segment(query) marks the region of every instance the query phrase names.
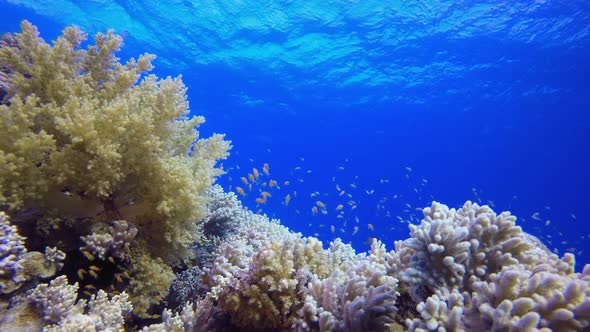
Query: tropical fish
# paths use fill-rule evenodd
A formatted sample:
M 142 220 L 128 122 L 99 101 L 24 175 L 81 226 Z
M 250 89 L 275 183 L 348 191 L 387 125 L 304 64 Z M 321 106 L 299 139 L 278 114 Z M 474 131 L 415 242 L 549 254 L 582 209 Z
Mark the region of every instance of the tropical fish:
M 244 189 L 238 186 L 236 188 L 236 192 L 242 196 L 245 196 L 246 195 Z
M 264 163 L 263 168 L 263 172 L 265 175 L 269 175 L 269 165 L 268 163 Z
M 242 183 L 244 183 L 244 185 L 248 185 L 248 180 L 244 177 L 239 178 L 241 179 Z
M 289 203 L 291 199 L 291 198 L 290 194 L 288 194 L 285 196 L 284 203 L 287 207 Z

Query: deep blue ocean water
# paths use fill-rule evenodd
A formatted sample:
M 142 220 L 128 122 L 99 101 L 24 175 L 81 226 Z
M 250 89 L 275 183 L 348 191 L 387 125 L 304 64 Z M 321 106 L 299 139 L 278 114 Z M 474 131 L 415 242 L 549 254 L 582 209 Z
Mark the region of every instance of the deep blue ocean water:
M 586 213 L 590 203 L 590 1 L 537 0 L 533 1 L 309 1 L 36 1 L 0 0 L 0 32 L 17 32 L 23 18 L 38 26 L 44 39 L 53 40 L 66 25 L 77 25 L 91 35 L 112 28 L 126 39 L 120 55 L 123 61 L 145 52 L 157 54 L 154 73 L 161 77 L 182 75 L 187 86 L 192 115 L 204 115 L 208 120 L 200 130 L 203 136 L 222 131 L 234 143 L 231 157 L 223 163 L 227 173 L 217 181 L 227 190 L 244 189 L 243 205 L 272 217 L 304 235 L 317 236 L 326 244 L 338 236 L 365 252 L 367 239 L 378 237 L 392 250 L 394 241 L 408 238 L 408 223 L 418 223 L 422 215 L 419 209 L 436 200 L 458 209 L 466 200 L 492 205 L 497 212 L 508 210 L 519 217 L 517 223 L 559 253 L 575 252 L 579 265 L 590 262 L 590 226 Z M 255 168 L 261 175 L 250 191 L 240 180 Z M 255 202 L 263 190 L 271 194 L 263 205 Z M 327 212 L 314 215 L 313 207 L 325 203 Z M 264 162 L 268 163 L 270 176 L 263 173 Z

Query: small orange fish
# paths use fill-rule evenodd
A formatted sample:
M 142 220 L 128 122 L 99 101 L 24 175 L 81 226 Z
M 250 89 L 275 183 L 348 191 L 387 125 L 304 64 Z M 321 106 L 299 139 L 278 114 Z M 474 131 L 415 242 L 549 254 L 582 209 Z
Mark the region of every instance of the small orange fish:
M 342 210 L 343 209 L 343 205 L 341 204 L 339 204 L 336 208 L 337 212 L 338 210 Z
M 285 180 L 283 184 L 286 186 L 287 186 L 291 183 L 287 180 L 286 181 Z
M 253 175 L 256 180 L 258 180 L 259 176 L 259 171 L 255 168 L 253 168 Z
M 246 195 L 244 189 L 238 186 L 237 188 L 236 186 L 236 189 L 237 193 L 241 195 L 241 196 L 245 196 Z
M 269 182 L 269 187 L 271 188 L 277 185 L 277 181 L 271 179 Z
M 315 206 L 313 206 L 311 210 L 312 210 L 312 215 L 315 216 L 317 215 L 318 211 L 317 207 Z
M 255 178 L 253 174 L 249 173 L 248 172 L 248 177 L 251 182 L 255 182 Z
M 368 226 L 368 228 L 370 231 L 374 231 L 374 226 L 373 225 L 369 223 Z
M 343 189 L 341 192 L 340 190 L 339 196 L 343 196 L 345 193 L 345 192 Z
M 244 185 L 248 185 L 248 180 L 244 177 L 242 177 L 240 178 L 242 182 Z
M 321 208 L 324 209 L 326 208 L 326 204 L 318 200 L 317 202 L 316 200 L 316 205 Z
M 262 191 L 261 194 L 261 196 L 265 198 L 266 200 L 266 197 L 272 197 L 272 196 L 269 192 L 265 191 Z
M 265 204 L 266 200 L 266 198 L 258 197 L 257 196 L 256 201 L 257 203 L 261 204 Z
M 252 184 L 248 184 L 248 190 L 251 191 L 252 191 Z
M 265 175 L 269 175 L 269 165 L 268 163 L 264 163 L 263 168 L 263 172 Z
M 289 203 L 291 199 L 291 198 L 290 194 L 287 194 L 285 197 L 284 203 L 287 207 Z

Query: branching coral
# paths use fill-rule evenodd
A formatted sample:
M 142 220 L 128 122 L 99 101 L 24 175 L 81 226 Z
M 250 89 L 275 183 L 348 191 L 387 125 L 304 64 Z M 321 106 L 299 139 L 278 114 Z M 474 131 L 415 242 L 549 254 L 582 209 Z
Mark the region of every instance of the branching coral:
M 80 237 L 87 244 L 79 249 L 83 250 L 87 250 L 103 260 L 106 258 L 106 254 L 109 253 L 114 257 L 121 259 L 125 258 L 125 254 L 129 252 L 129 246 L 137 234 L 137 228 L 134 226 L 129 224 L 124 220 L 115 220 L 110 228 L 108 233 L 95 232 L 90 235 Z
M 481 206 L 468 202 L 460 209 L 456 210 L 434 201 L 431 207 L 423 210 L 425 218 L 419 226 L 410 225 L 411 238 L 397 245 L 398 250 L 403 253 L 402 261 L 408 262 L 408 267 L 401 275 L 402 279 L 410 284 L 427 286 L 434 290 L 440 287 L 460 287 L 460 290 L 472 291 L 472 284 L 509 265 L 524 264 L 530 266 L 534 266 L 550 258 L 551 254 L 536 245 L 537 240 L 522 231 L 515 223 L 516 218 L 506 211 L 498 215 L 487 206 Z M 557 258 L 554 254 L 552 260 Z
M 76 330 L 85 331 L 96 331 L 112 329 L 120 329 L 124 323 L 124 315 L 130 312 L 132 308 L 125 293 L 115 296 L 109 300 L 106 293 L 101 290 L 95 295 L 91 296 L 87 304 L 85 300 L 76 301 L 78 288 L 77 284 L 69 285 L 66 276 L 61 276 L 51 281 L 50 285 L 42 284 L 34 289 L 29 296 L 29 299 L 42 313 L 43 320 L 51 325 L 45 327 L 44 330 L 51 331 Z
M 425 218 L 419 226 L 410 226 L 412 238 L 397 244 L 404 267 L 400 274 L 402 280 L 406 282 L 416 302 L 420 317 L 406 320 L 408 329 L 417 331 L 488 330 L 502 331 L 551 329 L 569 331 L 581 331 L 590 325 L 588 317 L 590 306 L 590 283 L 585 274 L 579 275 L 574 274 L 574 259 L 570 253 L 560 258 L 552 253 L 535 238 L 523 232 L 515 223 L 515 218 L 506 212 L 497 215 L 488 207 L 467 202 L 461 209 L 455 210 L 434 202 L 431 207 L 424 209 Z
M 279 330 L 348 330 L 363 329 L 369 331 L 386 330 L 396 311 L 395 306 L 397 279 L 386 274 L 395 272 L 398 259 L 395 253 L 387 253 L 381 243 L 375 242 L 369 255 L 356 255 L 351 247 L 338 240 L 332 243 L 328 249 L 324 249 L 321 243 L 313 238 L 302 238 L 297 234 L 288 233 L 285 229 L 277 228 L 274 223 L 264 219 L 252 218 L 240 225 L 233 240 L 227 242 L 218 249 L 218 257 L 205 275 L 205 283 L 210 289 L 209 298 L 213 300 L 205 303 L 217 303 L 212 309 L 227 313 L 233 325 L 254 330 L 274 329 Z
M 321 243 L 314 239 L 301 239 L 297 241 L 271 241 L 254 256 L 246 271 L 232 275 L 224 287 L 219 290 L 216 297 L 219 303 L 219 307 L 230 313 L 232 320 L 236 325 L 260 329 L 273 329 L 286 330 L 301 305 L 305 286 L 310 276 L 322 269 L 321 262 L 323 251 Z
M 298 330 L 303 331 L 386 331 L 394 320 L 397 310 L 396 305 L 398 280 L 392 275 L 388 275 L 397 260 L 395 253 L 387 253 L 382 243 L 374 240 L 369 256 L 360 255 L 353 260 L 354 264 L 345 270 L 336 270 L 327 278 L 320 279 L 316 274 L 308 284 L 308 294 L 305 299 L 304 307 L 298 312 L 300 319 L 295 320 L 293 327 Z
M 472 305 L 466 316 L 467 327 L 471 329 L 492 330 L 527 330 L 558 331 L 582 331 L 590 326 L 590 265 L 587 265 L 582 274 L 569 274 L 565 275 L 548 266 L 541 266 L 533 270 L 525 270 L 522 266 L 512 267 L 490 276 L 490 282 L 480 282 L 475 285 L 477 291 L 473 293 Z
M 2 241 L 0 244 L 0 292 L 6 294 L 10 293 L 19 288 L 21 283 L 25 281 L 22 275 L 24 256 L 26 249 L 24 245 L 24 238 L 18 233 L 17 228 L 10 223 L 7 216 L 4 212 L 0 212 L 0 237 Z
M 17 290 L 26 282 L 32 279 L 38 278 L 45 279 L 54 276 L 58 270 L 62 268 L 65 257 L 64 253 L 58 249 L 53 247 L 45 247 L 45 254 L 35 251 L 28 251 L 24 245 L 24 237 L 20 236 L 16 227 L 10 223 L 8 217 L 4 212 L 0 212 L 0 293 L 5 294 L 9 294 Z
M 9 310 L 1 313 L 0 318 L 0 326 L 4 330 L 51 331 L 92 331 L 119 330 L 123 328 L 126 316 L 132 309 L 125 293 L 109 298 L 105 292 L 101 290 L 91 296 L 88 301 L 82 299 L 77 301 L 78 284 L 69 284 L 66 276 L 59 276 L 47 284 L 40 284 L 25 294 L 12 299 L 12 305 Z

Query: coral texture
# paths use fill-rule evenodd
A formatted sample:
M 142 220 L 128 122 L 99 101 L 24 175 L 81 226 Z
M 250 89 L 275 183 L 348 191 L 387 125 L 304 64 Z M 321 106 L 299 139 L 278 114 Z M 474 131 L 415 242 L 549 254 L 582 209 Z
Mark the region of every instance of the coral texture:
M 243 208 L 235 195 L 211 184 L 222 171 L 214 165 L 226 156 L 230 145 L 220 134 L 200 140 L 196 128 L 205 120 L 201 117 L 189 118 L 186 89 L 179 77 L 160 80 L 151 74 L 153 56 L 146 54 L 122 64 L 115 55 L 123 41 L 112 32 L 97 35 L 92 45 L 81 47 L 86 37 L 77 27 L 67 28 L 51 46 L 41 39 L 35 27 L 23 21 L 21 33 L 5 35 L 0 43 L 0 322 L 0 330 L 87 331 L 133 329 L 148 331 L 400 331 L 587 331 L 590 327 L 590 265 L 575 274 L 573 255 L 557 256 L 515 224 L 517 219 L 508 212 L 497 214 L 489 207 L 467 202 L 457 210 L 436 202 L 423 210 L 424 217 L 419 225 L 410 225 L 410 239 L 395 242 L 395 251 L 387 251 L 384 243 L 374 240 L 368 253 L 357 254 L 350 246 L 336 239 L 326 249 L 318 239 L 292 232 L 277 221 Z
M 59 276 L 48 284 L 41 284 L 34 289 L 29 296 L 29 300 L 42 312 L 42 317 L 44 321 L 52 324 L 43 329 L 47 331 L 92 331 L 111 330 L 122 329 L 124 322 L 124 316 L 132 310 L 132 308 L 125 293 L 115 296 L 109 300 L 107 294 L 100 289 L 96 295 L 92 295 L 88 301 L 82 300 L 76 301 L 78 288 L 77 284 L 69 285 L 66 276 Z
M 71 285 L 65 276 L 59 276 L 47 284 L 40 284 L 25 294 L 13 299 L 11 308 L 1 313 L 0 318 L 0 325 L 3 330 L 50 331 L 110 331 L 121 330 L 124 326 L 125 318 L 132 308 L 125 293 L 109 298 L 107 294 L 101 290 L 91 296 L 88 301 L 83 299 L 77 300 L 78 284 Z
M 52 277 L 62 268 L 65 257 L 65 253 L 54 247 L 45 247 L 45 254 L 35 251 L 28 251 L 24 245 L 25 238 L 20 235 L 16 227 L 12 225 L 8 217 L 4 212 L 0 212 L 0 293 L 5 294 L 9 294 L 17 290 L 28 281 L 35 279 L 46 279 Z
M 0 165 L 0 204 L 16 215 L 30 208 L 46 215 L 52 209 L 59 218 L 53 218 L 53 229 L 58 228 L 65 219 L 83 220 L 89 225 L 95 222 L 121 220 L 138 225 L 138 238 L 148 238 L 149 250 L 170 264 L 176 264 L 192 256 L 191 246 L 198 240 L 197 222 L 206 216 L 206 192 L 221 171 L 213 165 L 227 154 L 230 144 L 217 134 L 207 139 L 199 139 L 195 128 L 205 121 L 202 117 L 187 118 L 186 89 L 180 78 L 159 80 L 154 75 L 144 75 L 151 70 L 154 56 L 145 54 L 122 65 L 114 54 L 122 44 L 121 38 L 113 33 L 97 34 L 93 44 L 84 49 L 79 46 L 87 37 L 76 27 L 67 28 L 52 46 L 42 41 L 35 27 L 25 21 L 22 25 L 22 33 L 5 36 L 0 49 L 0 62 L 6 94 L 0 106 Z
M 2 239 L 0 245 L 0 292 L 6 294 L 10 293 L 19 288 L 21 283 L 25 281 L 22 275 L 22 265 L 26 251 L 24 244 L 24 238 L 19 234 L 16 227 L 11 224 L 7 216 L 4 212 L 0 212 L 0 238 Z
M 498 215 L 489 207 L 466 202 L 462 208 L 455 210 L 434 201 L 431 207 L 423 210 L 425 217 L 419 226 L 410 225 L 411 238 L 406 241 L 395 243 L 404 266 L 400 274 L 417 306 L 418 317 L 406 320 L 406 326 L 413 331 L 493 330 L 498 331 L 547 331 L 551 330 L 582 331 L 590 326 L 590 280 L 588 276 L 590 265 L 585 266 L 583 274 L 574 274 L 574 259 L 570 253 L 560 258 L 541 245 L 539 240 L 524 232 L 515 223 L 516 218 L 505 212 Z

